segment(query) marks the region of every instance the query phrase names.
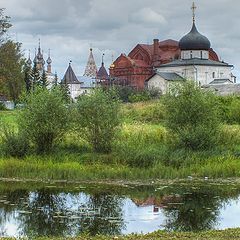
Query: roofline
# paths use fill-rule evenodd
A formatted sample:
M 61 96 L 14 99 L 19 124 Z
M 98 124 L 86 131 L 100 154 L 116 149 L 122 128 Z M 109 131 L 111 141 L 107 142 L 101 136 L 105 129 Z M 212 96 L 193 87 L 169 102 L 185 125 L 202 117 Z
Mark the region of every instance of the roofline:
M 225 67 L 229 67 L 231 68 L 235 66 L 233 65 L 232 65 L 225 63 L 227 65 L 218 64 L 202 63 L 204 64 L 195 63 L 197 64 L 188 63 L 184 63 L 176 64 L 166 63 L 168 64 L 163 64 L 157 67 L 159 68 L 168 67 L 183 66 L 205 66 L 203 65 L 208 66 L 216 66 Z
M 179 80 L 177 79 L 173 80 L 167 79 L 164 80 L 169 81 L 185 81 L 187 80 L 179 75 L 180 79 Z M 152 76 L 150 76 L 147 80 L 146 78 L 145 82 L 148 82 L 150 79 L 156 75 L 158 75 L 164 79 L 160 74 L 156 72 L 157 73 L 152 74 Z M 173 72 L 165 72 L 168 73 L 174 73 L 178 75 L 177 73 Z

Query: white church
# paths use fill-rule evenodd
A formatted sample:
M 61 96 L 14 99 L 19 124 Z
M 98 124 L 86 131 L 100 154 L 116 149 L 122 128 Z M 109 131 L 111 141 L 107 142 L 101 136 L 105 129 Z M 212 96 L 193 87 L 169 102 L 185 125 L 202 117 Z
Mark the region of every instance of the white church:
M 187 80 L 193 80 L 197 82 L 200 86 L 205 87 L 216 87 L 219 85 L 223 86 L 230 85 L 234 86 L 236 82 L 236 77 L 232 74 L 233 65 L 220 61 L 210 60 L 209 53 L 211 46 L 210 42 L 207 37 L 204 36 L 198 32 L 195 22 L 195 11 L 196 7 L 194 2 L 192 7 L 193 13 L 193 23 L 191 31 L 186 35 L 179 40 L 179 45 L 181 52 L 180 59 L 173 60 L 172 62 L 162 65 L 155 69 L 155 74 L 146 81 L 148 89 L 156 89 L 160 90 L 163 94 L 167 92 L 168 88 L 173 84 L 180 81 Z

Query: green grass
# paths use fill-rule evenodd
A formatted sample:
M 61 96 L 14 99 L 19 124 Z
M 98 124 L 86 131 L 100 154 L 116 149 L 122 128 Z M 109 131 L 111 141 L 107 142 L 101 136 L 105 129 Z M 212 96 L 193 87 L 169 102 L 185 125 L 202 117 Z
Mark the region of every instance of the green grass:
M 18 111 L 0 111 L 0 122 L 2 122 L 2 123 L 14 126 L 16 126 L 16 122 L 18 113 Z
M 123 124 L 122 129 L 113 145 L 113 152 L 110 154 L 95 154 L 87 143 L 80 139 L 76 133 L 68 133 L 63 141 L 55 150 L 52 154 L 38 156 L 33 153 L 22 159 L 7 157 L 2 154 L 0 156 L 0 178 L 17 178 L 45 180 L 51 179 L 58 180 L 74 180 L 78 181 L 85 180 L 135 180 L 174 179 L 183 179 L 192 176 L 198 178 L 208 177 L 211 178 L 217 178 L 240 177 L 240 125 L 223 125 L 221 128 L 220 144 L 214 150 L 197 152 L 180 149 L 177 150 L 166 144 L 174 140 L 163 125 L 154 123 L 149 116 L 148 120 L 143 121 L 141 113 L 147 111 L 148 107 L 155 106 L 158 102 L 151 101 L 147 103 L 142 103 L 123 105 L 122 109 L 125 111 L 125 121 Z M 17 111 L 2 111 L 0 115 L 1 122 L 16 126 Z M 129 115 L 132 109 L 140 115 L 140 117 L 133 118 Z
M 197 233 L 171 233 L 160 231 L 145 235 L 132 235 L 115 237 L 105 236 L 96 236 L 94 237 L 86 235 L 78 236 L 80 237 L 69 238 L 67 239 L 86 240 L 111 240 L 115 239 L 120 240 L 178 240 L 231 240 L 236 240 L 240 239 L 240 229 L 227 229 L 229 230 L 217 231 L 209 231 Z M 67 238 L 55 238 L 43 237 L 41 238 L 34 238 L 32 239 L 43 240 L 53 239 L 56 240 L 62 240 Z M 5 240 L 9 240 L 14 238 L 4 238 Z

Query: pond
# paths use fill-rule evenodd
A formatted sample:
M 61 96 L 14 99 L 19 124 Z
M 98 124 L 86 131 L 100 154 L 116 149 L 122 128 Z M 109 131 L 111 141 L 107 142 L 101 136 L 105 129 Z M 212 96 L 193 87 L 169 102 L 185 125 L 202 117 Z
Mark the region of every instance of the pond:
M 157 230 L 178 231 L 197 231 L 213 229 L 222 229 L 240 227 L 240 185 L 233 184 L 214 184 L 207 182 L 185 182 L 166 185 L 150 186 L 126 186 L 94 185 L 41 184 L 36 184 L 0 182 L 0 237 L 13 236 L 11 237 L 28 236 L 59 236 L 63 237 L 70 236 L 75 236 L 80 234 L 86 232 L 92 235 L 98 234 L 117 235 L 135 233 L 149 233 Z

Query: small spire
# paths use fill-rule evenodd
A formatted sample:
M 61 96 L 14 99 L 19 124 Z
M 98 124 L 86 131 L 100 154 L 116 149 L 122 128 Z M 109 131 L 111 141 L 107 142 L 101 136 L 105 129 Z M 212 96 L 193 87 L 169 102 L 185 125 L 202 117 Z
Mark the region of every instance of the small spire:
M 41 47 L 41 41 L 39 37 L 39 50 Z
M 103 53 L 102 56 L 102 66 L 104 66 L 104 59 L 105 53 Z
M 193 16 L 192 14 L 193 22 L 194 23 L 195 23 L 196 9 L 197 8 L 195 4 L 195 3 L 194 1 L 191 8 L 192 10 L 192 12 Z
M 48 56 L 50 59 L 50 55 L 51 51 L 50 53 L 51 49 L 48 49 Z

